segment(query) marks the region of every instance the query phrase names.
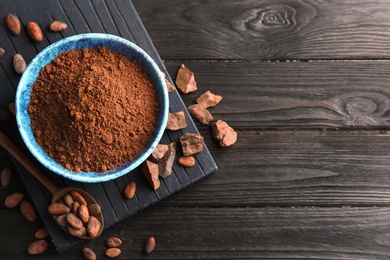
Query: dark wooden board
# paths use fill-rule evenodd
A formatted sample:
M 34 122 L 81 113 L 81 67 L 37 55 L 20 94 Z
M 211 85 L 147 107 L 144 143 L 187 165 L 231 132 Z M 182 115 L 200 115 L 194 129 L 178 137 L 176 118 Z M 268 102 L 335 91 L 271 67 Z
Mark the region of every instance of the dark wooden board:
M 326 1 L 276 0 L 227 0 L 223 1 L 215 0 L 190 0 L 186 1 L 176 0 L 169 1 L 151 0 L 134 0 L 133 2 L 147 27 L 149 33 L 159 52 L 165 60 L 180 60 L 184 58 L 190 60 L 219 60 L 232 59 L 261 60 L 265 59 L 276 60 L 296 59 L 300 60 L 323 59 L 390 59 L 390 53 L 388 29 L 390 25 L 388 14 L 390 10 L 390 3 L 386 0 L 371 1 L 367 0 L 359 1 Z
M 169 80 L 173 83 L 130 1 L 100 1 L 96 0 L 86 1 L 82 0 L 70 1 L 61 0 L 33 1 L 28 4 L 24 0 L 0 2 L 0 17 L 4 17 L 9 13 L 17 14 L 23 25 L 30 21 L 36 21 L 42 28 L 45 36 L 43 41 L 39 43 L 32 43 L 24 29 L 19 37 L 11 36 L 3 21 L 0 28 L 0 45 L 6 50 L 6 54 L 0 59 L 1 65 L 0 75 L 1 83 L 1 107 L 7 109 L 8 104 L 13 102 L 19 77 L 12 69 L 12 58 L 15 53 L 21 53 L 28 63 L 41 50 L 50 44 L 66 36 L 82 33 L 95 32 L 103 32 L 121 36 L 137 44 L 152 56 L 162 71 L 166 73 Z M 216 171 L 217 168 L 206 146 L 203 151 L 196 156 L 197 163 L 195 167 L 189 170 L 175 164 L 173 174 L 166 179 L 162 180 L 161 186 L 155 193 L 147 183 L 139 168 L 117 180 L 93 184 L 84 184 L 64 179 L 44 169 L 47 175 L 60 187 L 72 186 L 84 189 L 93 195 L 102 208 L 106 228 L 116 224 Z M 29 193 L 38 210 L 40 216 L 48 229 L 53 242 L 58 251 L 63 251 L 82 241 L 65 234 L 58 228 L 47 211 L 47 207 L 50 202 L 51 196 L 22 166 L 16 163 L 19 171 Z M 168 143 L 178 140 L 179 136 L 186 132 L 197 133 L 198 131 L 187 111 L 177 91 L 170 93 L 170 111 L 178 111 L 185 110 L 188 128 L 175 132 L 166 132 L 161 142 Z M 126 200 L 123 196 L 123 187 L 132 180 L 137 183 L 137 195 L 133 200 Z M 53 19 L 64 20 L 68 25 L 68 29 L 60 33 L 49 32 L 47 27 Z M 27 152 L 21 141 L 14 119 L 3 129 Z M 177 156 L 181 154 L 178 150 Z

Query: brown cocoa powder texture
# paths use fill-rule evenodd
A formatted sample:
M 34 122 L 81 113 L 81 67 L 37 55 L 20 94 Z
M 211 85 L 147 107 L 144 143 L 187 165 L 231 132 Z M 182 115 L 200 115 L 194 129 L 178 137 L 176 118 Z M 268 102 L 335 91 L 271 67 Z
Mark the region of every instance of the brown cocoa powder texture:
M 93 49 L 71 50 L 60 55 L 42 69 L 32 88 L 31 98 L 28 110 L 31 120 L 31 126 L 37 142 L 47 154 L 64 167 L 75 172 L 84 171 L 104 172 L 114 168 L 132 159 L 142 150 L 149 140 L 156 125 L 159 108 L 156 90 L 152 81 L 137 62 L 120 53 L 111 51 L 105 47 L 98 47 Z

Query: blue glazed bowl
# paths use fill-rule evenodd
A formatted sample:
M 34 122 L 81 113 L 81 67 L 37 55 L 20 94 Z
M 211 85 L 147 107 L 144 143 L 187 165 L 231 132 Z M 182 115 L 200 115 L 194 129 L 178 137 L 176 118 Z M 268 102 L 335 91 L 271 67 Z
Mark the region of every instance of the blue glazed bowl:
M 72 180 L 91 183 L 112 180 L 130 172 L 147 159 L 159 142 L 164 132 L 167 121 L 169 106 L 168 94 L 163 77 L 159 68 L 150 56 L 138 46 L 120 37 L 107 34 L 89 33 L 72 36 L 61 40 L 52 44 L 39 53 L 28 65 L 21 78 L 17 89 L 15 102 L 16 110 L 16 119 L 18 128 L 25 144 L 38 161 L 51 171 L 59 175 Z M 159 111 L 157 124 L 151 139 L 138 156 L 133 159 L 116 168 L 103 173 L 93 172 L 80 172 L 76 173 L 65 168 L 59 164 L 46 153 L 37 143 L 30 125 L 30 120 L 28 110 L 30 99 L 31 87 L 37 78 L 41 69 L 48 64 L 60 54 L 69 50 L 87 48 L 93 48 L 99 46 L 105 46 L 113 51 L 120 52 L 138 61 L 144 70 L 149 76 L 154 83 L 157 92 L 160 109 Z

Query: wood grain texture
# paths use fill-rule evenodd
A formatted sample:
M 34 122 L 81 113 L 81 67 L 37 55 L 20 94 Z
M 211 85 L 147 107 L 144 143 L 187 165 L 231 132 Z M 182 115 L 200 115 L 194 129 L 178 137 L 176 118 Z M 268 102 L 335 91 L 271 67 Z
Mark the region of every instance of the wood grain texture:
M 390 124 L 390 62 L 386 61 L 379 62 L 367 61 L 332 61 L 326 62 L 315 61 L 311 62 L 190 62 L 184 63 L 194 72 L 198 87 L 198 91 L 182 96 L 187 106 L 194 103 L 197 97 L 208 90 L 223 97 L 222 101 L 214 108 L 208 109 L 216 119 L 221 119 L 226 121 L 236 128 L 245 130 L 271 128 L 319 128 L 323 129 L 357 127 L 361 128 L 374 127 L 388 128 Z M 168 62 L 166 66 L 172 76 L 176 76 L 180 63 Z
M 375 1 L 341 1 L 267 0 L 263 1 L 251 0 L 229 0 L 225 1 L 211 0 L 198 0 L 186 1 L 176 0 L 167 2 L 156 0 L 134 0 L 133 2 L 160 54 L 165 60 L 190 59 L 269 59 L 273 60 L 298 59 L 388 59 L 390 55 L 390 48 L 388 44 L 390 37 L 387 29 L 390 25 L 389 15 L 390 9 L 390 4 L 387 0 Z
M 38 259 L 81 259 L 81 248 L 86 245 L 96 252 L 98 259 L 103 259 L 106 248 L 105 241 L 109 236 L 119 236 L 124 243 L 120 246 L 122 253 L 118 259 L 353 259 L 386 259 L 390 257 L 389 247 L 390 229 L 390 209 L 378 207 L 337 207 L 321 208 L 317 207 L 279 208 L 221 208 L 217 210 L 213 208 L 161 208 L 156 206 L 154 210 L 149 209 L 104 231 L 102 235 L 92 241 L 86 241 L 60 254 L 50 250 L 41 255 Z M 26 245 L 33 241 L 32 235 L 40 225 L 28 223 L 14 210 L 8 210 L 0 209 L 0 221 L 9 225 L 17 220 L 20 225 L 9 227 L 1 224 L 0 232 L 8 237 L 0 236 L 0 242 L 7 245 L 7 251 L 1 254 L 7 259 L 29 259 L 24 252 Z M 156 240 L 156 249 L 147 257 L 143 252 L 144 241 L 150 236 L 154 236 Z M 28 233 L 32 236 L 16 236 L 21 233 Z

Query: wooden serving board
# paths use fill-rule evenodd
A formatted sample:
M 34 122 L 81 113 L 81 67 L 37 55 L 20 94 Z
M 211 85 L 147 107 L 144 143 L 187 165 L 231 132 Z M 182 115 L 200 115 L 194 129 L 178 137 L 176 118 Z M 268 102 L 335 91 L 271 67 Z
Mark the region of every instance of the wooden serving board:
M 0 104 L 3 109 L 8 109 L 8 104 L 14 102 L 15 92 L 20 76 L 13 71 L 12 60 L 15 53 L 20 53 L 25 59 L 28 64 L 36 54 L 49 45 L 65 37 L 82 33 L 94 32 L 114 34 L 130 40 L 141 47 L 153 58 L 169 80 L 173 83 L 167 72 L 136 11 L 129 0 L 40 0 L 33 1 L 14 0 L 0 1 L 0 46 L 6 50 L 6 54 L 0 58 Z M 105 229 L 129 217 L 159 201 L 183 189 L 193 183 L 215 172 L 217 167 L 206 146 L 202 153 L 196 155 L 196 165 L 191 168 L 183 168 L 175 162 L 172 175 L 162 181 L 161 186 L 156 192 L 152 190 L 139 168 L 116 180 L 95 184 L 75 182 L 61 177 L 41 167 L 51 180 L 60 187 L 65 187 L 69 186 L 81 188 L 92 194 L 102 207 L 105 223 Z M 51 200 L 51 194 L 34 179 L 21 165 L 15 162 L 18 170 L 37 209 L 40 216 L 48 230 L 55 246 L 59 252 L 63 251 L 76 244 L 82 240 L 66 234 L 57 226 L 52 217 L 46 210 Z M 24 26 L 30 21 L 36 21 L 44 31 L 44 40 L 37 44 L 31 41 L 24 27 L 20 36 L 13 36 L 7 29 L 4 19 L 9 12 L 18 16 Z M 185 111 L 188 127 L 182 131 L 166 131 L 160 143 L 169 143 L 177 140 L 184 132 L 199 133 L 188 112 L 178 92 L 170 93 L 170 112 Z M 14 118 L 8 124 L 1 126 L 7 135 L 11 138 L 33 159 L 21 139 Z M 136 197 L 127 201 L 123 196 L 124 186 L 131 181 L 135 181 L 137 185 Z M 68 24 L 68 28 L 64 31 L 59 33 L 50 32 L 47 27 L 52 20 L 62 20 Z

